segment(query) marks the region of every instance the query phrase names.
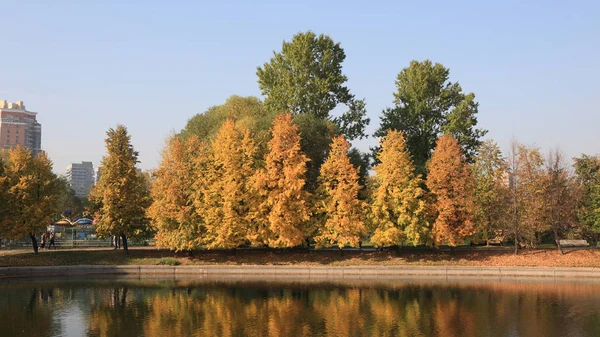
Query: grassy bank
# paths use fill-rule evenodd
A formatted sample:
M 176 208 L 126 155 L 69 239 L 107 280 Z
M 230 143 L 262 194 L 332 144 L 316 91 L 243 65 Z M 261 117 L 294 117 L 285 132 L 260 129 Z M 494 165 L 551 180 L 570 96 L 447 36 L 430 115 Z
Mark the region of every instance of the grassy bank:
M 133 248 L 128 256 L 122 250 L 102 249 L 44 250 L 35 256 L 31 251 L 20 250 L 16 251 L 0 251 L 0 266 L 47 266 L 70 265 L 157 265 L 161 264 L 204 265 L 226 264 L 231 265 L 327 265 L 332 266 L 385 265 L 441 265 L 464 266 L 509 266 L 552 267 L 600 267 L 600 252 L 596 250 L 584 250 L 568 251 L 563 256 L 554 250 L 525 250 L 517 256 L 508 251 L 458 251 L 454 253 L 448 252 L 364 252 L 356 251 L 340 253 L 335 251 L 317 251 L 313 252 L 299 251 L 294 252 L 256 251 L 244 251 L 196 252 L 192 255 L 153 248 Z

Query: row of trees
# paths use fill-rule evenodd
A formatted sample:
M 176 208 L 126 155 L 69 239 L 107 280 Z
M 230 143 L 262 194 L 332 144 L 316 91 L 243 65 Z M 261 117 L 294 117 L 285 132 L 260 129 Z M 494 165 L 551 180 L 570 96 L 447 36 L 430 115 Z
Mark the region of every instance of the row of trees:
M 351 163 L 349 144 L 343 136 L 333 137 L 326 161 L 321 165 L 314 193 L 306 188 L 308 157 L 301 151 L 301 137 L 290 113 L 275 117 L 266 151 L 260 156 L 252 132 L 228 119 L 208 144 L 195 137 L 173 137 L 163 154 L 163 160 L 155 175 L 152 191 L 154 201 L 148 213 L 158 231 L 157 243 L 178 250 L 201 248 L 230 248 L 248 244 L 276 247 L 293 247 L 313 241 L 319 246 L 357 246 L 365 239 L 380 247 L 398 245 L 459 245 L 467 240 L 485 242 L 510 239 L 518 250 L 520 243 L 532 246 L 539 244 L 548 233 L 556 243 L 565 235 L 576 236 L 593 234 L 597 228 L 594 220 L 582 225 L 579 219 L 597 216 L 598 210 L 590 206 L 597 201 L 598 170 L 591 168 L 593 177 L 584 182 L 582 174 L 573 175 L 559 151 L 552 151 L 545 160 L 538 149 L 513 142 L 510 156 L 504 157 L 496 144 L 490 140 L 484 142 L 477 148 L 470 164 L 458 141 L 453 136 L 445 134 L 439 137 L 434 150 L 426 165 L 426 177 L 418 173 L 404 133 L 391 130 L 381 139 L 373 176 L 367 177 L 365 186 L 360 183 L 359 168 Z M 599 163 L 598 158 L 584 157 L 577 160 L 578 172 L 585 161 L 586 168 Z
M 258 85 L 266 99 L 233 96 L 225 102 L 191 118 L 184 129 L 168 141 L 160 166 L 151 176 L 136 169 L 137 154 L 123 125 L 107 131 L 107 155 L 102 162 L 103 176 L 90 195 L 90 210 L 96 215 L 98 235 L 121 236 L 126 244 L 127 237 L 156 236 L 158 244 L 180 250 L 239 246 L 247 244 L 288 247 L 315 242 L 320 246 L 356 246 L 366 238 L 379 246 L 429 244 L 459 244 L 467 240 L 479 241 L 512 240 L 518 249 L 520 243 L 534 245 L 546 240 L 549 233 L 555 239 L 565 234 L 593 238 L 600 229 L 600 173 L 598 158 L 585 156 L 576 160 L 574 176 L 563 157 L 556 150 L 545 159 L 538 149 L 514 142 L 506 157 L 492 141 L 481 141 L 487 131 L 477 128 L 478 104 L 473 93 L 465 93 L 457 82 L 450 82 L 448 68 L 430 61 L 414 61 L 397 75 L 393 106 L 382 111 L 380 128 L 374 134 L 381 142 L 369 154 L 350 147 L 348 140 L 366 138 L 366 101 L 356 98 L 345 85 L 347 78 L 341 70 L 346 55 L 340 45 L 327 36 L 307 32 L 297 34 L 257 71 Z M 347 110 L 338 117 L 333 114 L 342 104 Z

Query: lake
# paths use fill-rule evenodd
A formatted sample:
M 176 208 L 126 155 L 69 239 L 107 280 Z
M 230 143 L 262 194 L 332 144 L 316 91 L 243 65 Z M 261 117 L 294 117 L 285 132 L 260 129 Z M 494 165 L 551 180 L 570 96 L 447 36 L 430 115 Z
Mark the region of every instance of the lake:
M 310 279 L 275 279 L 266 277 L 194 278 L 187 279 L 98 277 L 91 278 L 62 279 L 56 278 L 14 279 L 0 281 L 0 336 L 172 336 L 436 336 L 453 337 L 488 336 L 600 336 L 600 280 L 490 278 L 486 279 L 471 278 L 457 279 L 418 277 L 399 279 L 346 280 Z

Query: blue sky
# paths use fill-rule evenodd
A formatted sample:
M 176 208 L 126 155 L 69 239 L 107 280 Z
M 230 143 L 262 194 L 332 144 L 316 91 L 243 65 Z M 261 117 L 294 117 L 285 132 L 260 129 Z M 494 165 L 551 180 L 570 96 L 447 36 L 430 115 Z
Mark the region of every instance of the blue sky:
M 260 95 L 256 79 L 256 69 L 297 32 L 309 30 L 329 35 L 341 44 L 347 55 L 344 68 L 350 90 L 358 97 L 366 99 L 368 113 L 372 121 L 367 131 L 371 134 L 378 126 L 381 110 L 392 105 L 395 75 L 413 59 L 422 60 L 428 58 L 451 69 L 451 81 L 458 81 L 466 92 L 474 92 L 480 104 L 479 123 L 505 149 L 513 136 L 523 142 L 538 145 L 545 151 L 558 146 L 569 156 L 600 153 L 600 107 L 598 100 L 600 85 L 600 2 L 498 1 L 494 3 L 446 1 L 334 2 L 305 1 L 293 3 L 252 1 L 218 3 L 129 1 L 45 2 L 2 1 L 0 25 L 0 99 L 23 100 L 28 109 L 39 112 L 38 119 L 43 125 L 43 146 L 55 163 L 55 171 L 62 173 L 69 162 L 93 161 L 96 166 L 104 154 L 105 131 L 119 123 L 127 125 L 144 169 L 156 167 L 166 138 L 183 127 L 189 118 L 213 105 L 221 104 L 231 95 Z M 354 143 L 361 149 L 367 149 L 376 141 L 372 138 Z

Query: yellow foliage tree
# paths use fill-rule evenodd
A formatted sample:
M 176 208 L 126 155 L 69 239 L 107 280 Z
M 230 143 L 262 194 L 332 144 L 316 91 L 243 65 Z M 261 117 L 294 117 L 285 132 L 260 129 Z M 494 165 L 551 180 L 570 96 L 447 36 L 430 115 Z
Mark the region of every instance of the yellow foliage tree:
M 292 247 L 302 244 L 307 233 L 306 224 L 310 217 L 310 211 L 307 205 L 309 195 L 304 189 L 308 158 L 302 153 L 298 128 L 294 123 L 291 114 L 287 113 L 277 116 L 273 122 L 272 133 L 273 138 L 268 143 L 269 150 L 265 156 L 265 169 L 258 172 L 254 178 L 254 188 L 259 198 L 253 216 L 254 227 L 249 233 L 252 242 L 263 242 L 272 247 Z
M 232 120 L 227 120 L 221 127 L 211 145 L 209 163 L 203 172 L 199 172 L 202 176 L 201 186 L 205 186 L 204 190 L 199 191 L 195 199 L 197 210 L 204 220 L 205 234 L 203 241 L 207 248 L 235 248 L 246 242 L 246 234 L 249 228 L 250 214 L 250 204 L 253 200 L 250 189 L 250 180 L 255 171 L 255 165 L 256 147 L 248 129 L 238 130 Z
M 435 199 L 434 204 L 437 216 L 433 226 L 433 238 L 436 245 L 446 243 L 454 247 L 473 234 L 473 196 L 474 184 L 469 167 L 462 150 L 456 139 L 449 135 L 443 135 L 438 138 L 434 152 L 428 165 L 429 173 L 427 180 L 427 186 Z
M 380 247 L 395 245 L 402 245 L 406 243 L 416 245 L 427 241 L 429 234 L 428 224 L 426 220 L 426 206 L 424 198 L 424 192 L 421 187 L 422 181 L 420 175 L 415 174 L 415 169 L 410 154 L 407 149 L 404 135 L 400 132 L 391 129 L 380 143 L 381 149 L 378 155 L 379 164 L 373 168 L 376 174 L 373 178 L 374 188 L 371 205 L 372 223 L 374 231 L 371 241 Z
M 162 154 L 162 159 L 159 167 L 154 174 L 151 191 L 153 202 L 148 211 L 148 215 L 154 228 L 157 228 L 156 241 L 158 246 L 167 247 L 178 251 L 183 250 L 191 250 L 199 246 L 203 232 L 203 221 L 194 204 L 195 189 L 194 184 L 202 172 L 197 169 L 198 158 L 205 158 L 208 152 L 206 147 L 196 136 L 192 135 L 183 140 L 176 136 L 171 138 Z
M 138 154 L 131 144 L 131 139 L 125 126 L 119 124 L 115 129 L 111 128 L 107 132 L 106 144 L 107 154 L 101 162 L 102 172 L 101 179 L 89 194 L 90 208 L 97 219 L 96 232 L 102 237 L 119 236 L 123 239 L 124 252 L 128 253 L 127 238 L 150 236 L 149 220 L 146 215 L 147 209 L 151 203 L 150 194 L 146 177 L 136 169 Z
M 43 231 L 52 221 L 53 216 L 58 212 L 58 206 L 59 186 L 57 177 L 52 171 L 52 163 L 45 153 L 41 151 L 36 157 L 32 156 L 31 151 L 19 146 L 9 150 L 6 166 L 2 171 L 4 177 L 0 177 L 0 186 L 6 189 L 1 193 L 6 202 L 3 214 L 4 221 L 0 225 L 0 230 L 4 238 L 11 239 L 19 239 L 26 236 L 31 237 L 34 253 L 38 252 L 36 234 Z
M 319 179 L 319 194 L 322 200 L 322 207 L 324 222 L 318 229 L 318 234 L 315 238 L 318 247 L 337 245 L 340 249 L 348 245 L 354 247 L 359 246 L 361 238 L 366 232 L 364 221 L 364 209 L 366 204 L 357 198 L 361 187 L 358 182 L 358 169 L 353 166 L 348 156 L 350 145 L 343 136 L 337 136 L 333 140 L 328 158 L 321 167 Z

